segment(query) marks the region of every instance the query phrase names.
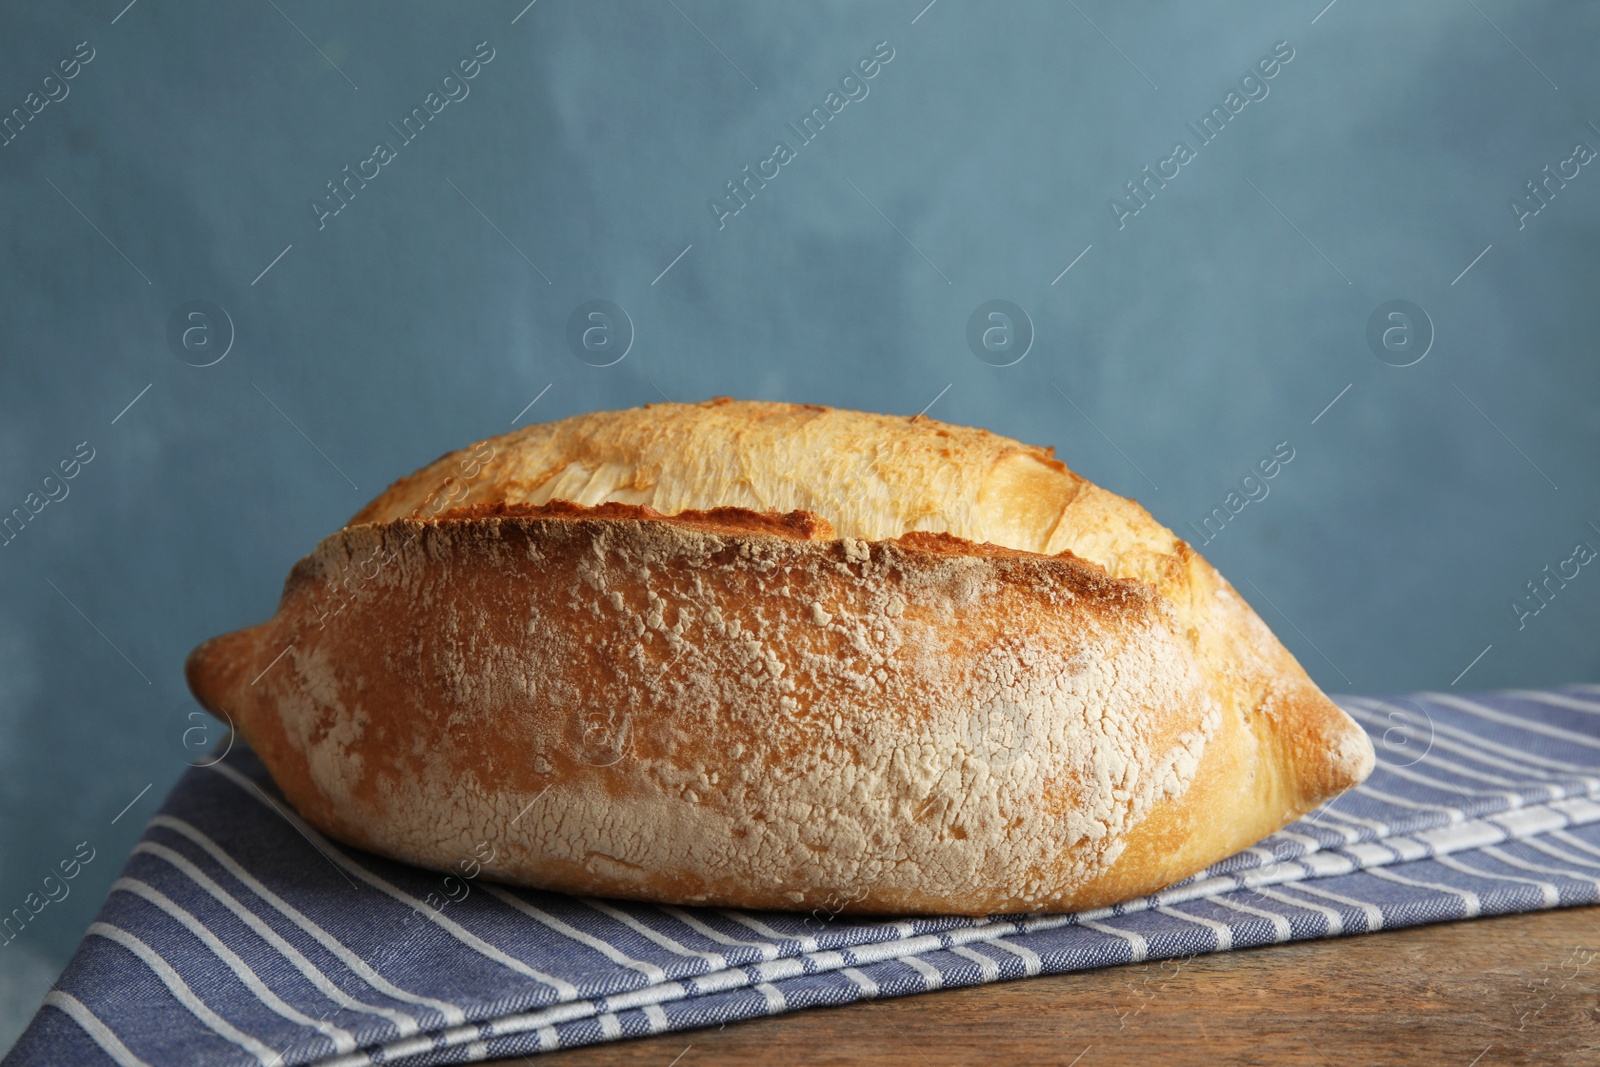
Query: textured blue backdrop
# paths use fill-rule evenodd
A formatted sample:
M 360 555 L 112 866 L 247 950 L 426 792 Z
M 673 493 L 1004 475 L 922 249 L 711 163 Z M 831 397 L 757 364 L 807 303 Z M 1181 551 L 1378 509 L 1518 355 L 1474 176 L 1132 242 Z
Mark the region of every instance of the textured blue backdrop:
M 1358 0 L 1132 6 L 955 0 L 751 5 L 709 0 L 516 0 L 468 5 L 8 0 L 0 20 L 0 516 L 18 507 L 0 553 L 0 914 L 21 906 L 51 866 L 93 850 L 66 899 L 49 903 L 0 952 L 0 1048 L 9 1042 L 77 940 L 158 798 L 207 739 L 180 678 L 182 658 L 202 638 L 267 616 L 290 564 L 391 480 L 440 454 L 513 425 L 599 408 L 727 394 L 929 415 L 1055 446 L 1062 459 L 1199 543 L 1327 689 L 1353 692 L 1435 687 L 1533 685 L 1596 678 L 1600 582 L 1577 543 L 1600 547 L 1600 367 L 1595 359 L 1600 73 L 1592 60 L 1600 9 L 1498 0 L 1399 7 Z M 636 334 L 625 359 L 601 368 L 568 350 L 568 317 L 591 299 L 623 307 Z M 1025 311 L 1035 337 L 1021 362 L 968 348 L 968 317 L 997 298 Z M 1209 543 L 1191 527 L 1215 508 L 1237 510 Z M 1294 457 L 1264 483 L 1240 481 L 1276 450 Z

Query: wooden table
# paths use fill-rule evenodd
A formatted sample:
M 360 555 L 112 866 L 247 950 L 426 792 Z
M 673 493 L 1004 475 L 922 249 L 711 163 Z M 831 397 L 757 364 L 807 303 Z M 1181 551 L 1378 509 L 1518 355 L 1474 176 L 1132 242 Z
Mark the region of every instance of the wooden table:
M 1257 1064 L 1344 1067 L 1385 1064 L 1497 1067 L 1506 1064 L 1600 1064 L 1600 907 L 1586 907 L 1243 950 L 1180 961 L 1132 965 L 801 1012 L 725 1026 L 505 1061 L 551 1067 L 609 1064 L 687 1067 L 873 1064 L 877 1067 L 939 1067 L 958 1064 L 1197 1065 Z

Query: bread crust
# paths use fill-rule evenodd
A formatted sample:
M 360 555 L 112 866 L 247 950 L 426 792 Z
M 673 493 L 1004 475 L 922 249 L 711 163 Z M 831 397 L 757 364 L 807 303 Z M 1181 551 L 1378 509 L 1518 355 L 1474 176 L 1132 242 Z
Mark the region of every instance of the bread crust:
M 442 507 L 437 492 L 475 445 L 401 481 L 293 568 L 274 619 L 201 645 L 187 669 L 201 703 L 237 723 L 292 803 L 318 828 L 362 848 L 442 870 L 486 841 L 495 846 L 488 876 L 558 891 L 679 903 L 877 913 L 985 914 L 1094 907 L 1159 889 L 1264 836 L 1366 775 L 1372 748 L 1210 565 L 1136 506 L 1080 480 L 1045 452 L 966 428 L 783 405 L 714 404 L 588 416 L 503 437 Z M 903 513 L 944 506 L 944 530 L 915 529 L 881 508 L 763 509 L 743 502 L 795 505 L 838 472 L 780 469 L 772 484 L 801 483 L 786 497 L 750 477 L 752 463 L 776 471 L 779 439 L 820 416 L 871 442 L 901 480 L 885 493 Z M 634 458 L 597 500 L 536 499 L 593 454 L 560 443 L 583 420 L 575 438 Z M 676 442 L 686 493 L 647 468 L 661 442 Z M 1008 502 L 993 479 L 1018 454 L 1031 466 Z M 529 478 L 549 448 L 566 449 L 560 470 Z M 906 481 L 941 481 L 968 511 Z M 1011 528 L 1010 545 L 958 534 Z

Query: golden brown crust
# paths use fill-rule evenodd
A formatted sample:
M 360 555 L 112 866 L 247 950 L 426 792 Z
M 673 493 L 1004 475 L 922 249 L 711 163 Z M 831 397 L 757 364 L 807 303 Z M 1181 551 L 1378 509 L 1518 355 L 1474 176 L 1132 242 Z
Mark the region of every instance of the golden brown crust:
M 727 402 L 594 415 L 524 430 L 445 458 L 394 486 L 294 568 L 273 621 L 201 645 L 187 665 L 191 685 L 206 707 L 229 712 L 305 816 L 339 838 L 409 861 L 443 868 L 483 839 L 496 843 L 495 877 L 570 892 L 752 907 L 809 907 L 842 900 L 855 912 L 983 913 L 1088 907 L 1155 890 L 1260 838 L 1366 775 L 1371 747 L 1213 568 L 1136 506 L 1079 479 L 1048 454 L 978 430 L 825 409 Z M 575 489 L 576 503 L 539 494 Z M 285 647 L 283 663 L 249 683 Z

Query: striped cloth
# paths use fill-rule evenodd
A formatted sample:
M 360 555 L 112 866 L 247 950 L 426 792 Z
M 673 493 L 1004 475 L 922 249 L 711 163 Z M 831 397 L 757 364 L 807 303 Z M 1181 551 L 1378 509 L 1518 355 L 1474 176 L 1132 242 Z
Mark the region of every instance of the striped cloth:
M 252 753 L 237 749 L 218 766 L 188 771 L 146 830 L 85 940 L 5 1064 L 458 1064 L 703 1026 L 816 1006 L 1264 944 L 1596 902 L 1600 889 L 1600 685 L 1551 691 L 1340 700 L 1373 737 L 1380 763 L 1368 783 L 1266 840 L 1157 895 L 1094 911 L 1023 918 L 848 921 L 845 917 L 663 907 L 518 890 L 399 865 L 328 841 L 294 815 Z

